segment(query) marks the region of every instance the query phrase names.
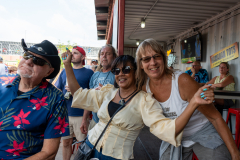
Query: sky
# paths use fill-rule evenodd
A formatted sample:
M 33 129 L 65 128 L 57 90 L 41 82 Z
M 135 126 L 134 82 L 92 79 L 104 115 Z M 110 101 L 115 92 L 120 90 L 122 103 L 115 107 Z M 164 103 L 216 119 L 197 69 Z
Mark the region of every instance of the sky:
M 39 43 L 46 39 L 50 41 L 55 44 L 63 43 L 67 45 L 69 40 L 71 44 L 76 44 L 82 46 L 101 47 L 107 42 L 104 40 L 97 40 L 97 36 L 96 19 L 95 13 L 94 0 L 26 0 L 0 0 L 0 41 L 9 41 L 20 42 L 23 37 L 27 43 Z

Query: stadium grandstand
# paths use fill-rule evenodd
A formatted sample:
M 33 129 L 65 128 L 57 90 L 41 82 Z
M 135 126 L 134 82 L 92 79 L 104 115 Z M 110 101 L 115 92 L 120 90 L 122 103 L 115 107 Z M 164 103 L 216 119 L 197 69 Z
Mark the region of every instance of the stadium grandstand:
M 16 59 L 20 59 L 22 55 L 23 51 L 22 47 L 20 42 L 2 41 L 0 41 L 0 56 L 1 54 L 4 58 L 5 63 L 9 64 L 10 62 L 10 66 L 14 61 L 15 63 Z M 97 59 L 98 52 L 100 48 L 98 47 L 80 46 L 85 50 L 86 54 L 86 58 L 87 64 L 91 64 L 90 63 L 92 59 Z M 59 53 L 65 52 L 59 49 L 60 48 L 58 44 L 56 44 L 54 45 L 58 48 Z M 26 43 L 28 47 L 29 47 L 35 44 L 36 43 Z M 66 46 L 68 46 L 67 44 Z

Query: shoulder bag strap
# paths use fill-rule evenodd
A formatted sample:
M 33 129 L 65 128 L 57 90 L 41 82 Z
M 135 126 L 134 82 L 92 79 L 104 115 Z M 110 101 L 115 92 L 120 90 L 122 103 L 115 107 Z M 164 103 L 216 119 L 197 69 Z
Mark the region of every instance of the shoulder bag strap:
M 111 122 L 113 118 L 121 109 L 125 107 L 125 103 L 126 104 L 140 91 L 138 91 L 132 95 L 119 109 L 115 112 L 107 124 L 99 137 L 94 146 L 93 148 L 94 150 L 97 145 L 99 141 L 105 132 L 107 128 Z

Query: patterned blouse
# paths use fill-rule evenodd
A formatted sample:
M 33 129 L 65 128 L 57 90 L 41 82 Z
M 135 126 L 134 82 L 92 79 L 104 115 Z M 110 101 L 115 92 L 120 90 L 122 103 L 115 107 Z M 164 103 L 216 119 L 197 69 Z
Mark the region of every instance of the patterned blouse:
M 64 98 L 61 92 L 52 85 L 46 81 L 43 81 L 37 86 L 30 91 L 22 94 L 18 96 L 18 88 L 21 77 L 17 76 L 12 82 L 7 85 L 0 85 L 0 153 L 0 157 L 5 160 L 6 159 L 24 159 L 33 155 L 41 151 L 43 144 L 44 139 L 48 139 L 60 137 L 69 135 L 68 122 L 68 118 L 67 111 L 65 103 Z

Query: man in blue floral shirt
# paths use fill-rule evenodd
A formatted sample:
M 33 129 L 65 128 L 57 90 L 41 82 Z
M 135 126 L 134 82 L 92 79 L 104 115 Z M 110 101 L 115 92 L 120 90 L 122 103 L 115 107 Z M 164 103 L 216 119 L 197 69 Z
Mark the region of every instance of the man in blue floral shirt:
M 201 65 L 200 61 L 196 61 L 192 63 L 192 67 L 191 69 L 186 71 L 185 73 L 189 74 L 190 76 L 202 86 L 209 81 L 208 74 L 207 70 L 206 69 L 202 69 L 201 66 Z
M 41 160 L 50 159 L 54 159 L 58 150 L 60 141 L 60 137 L 69 135 L 68 120 L 67 109 L 62 92 L 46 81 L 46 79 L 50 79 L 54 77 L 58 74 L 60 67 L 60 59 L 56 47 L 50 42 L 46 40 L 29 48 L 28 49 L 25 43 L 22 39 L 22 45 L 25 52 L 18 66 L 18 75 L 7 83 L 0 85 L 0 144 L 0 157 L 3 159 L 36 159 Z

